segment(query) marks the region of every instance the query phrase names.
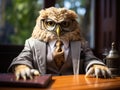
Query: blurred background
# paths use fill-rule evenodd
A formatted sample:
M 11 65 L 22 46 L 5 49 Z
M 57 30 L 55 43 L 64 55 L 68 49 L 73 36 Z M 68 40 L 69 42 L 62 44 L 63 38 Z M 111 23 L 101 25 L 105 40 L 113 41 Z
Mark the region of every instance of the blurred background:
M 24 44 L 25 39 L 29 38 L 35 25 L 36 17 L 38 16 L 38 12 L 42 7 L 42 0 L 0 0 L 0 8 L 1 6 L 0 11 L 0 44 L 15 44 L 20 45 Z

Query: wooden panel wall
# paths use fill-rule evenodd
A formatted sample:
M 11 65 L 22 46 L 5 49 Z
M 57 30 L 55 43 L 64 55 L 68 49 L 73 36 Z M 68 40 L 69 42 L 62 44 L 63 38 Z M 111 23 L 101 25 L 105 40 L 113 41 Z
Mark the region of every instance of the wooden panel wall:
M 118 31 L 117 24 L 118 24 L 117 20 L 118 22 L 118 17 L 119 17 L 117 13 L 119 12 L 119 9 L 117 9 L 118 7 L 116 3 L 118 3 L 119 0 L 96 0 L 95 5 L 96 5 L 95 8 L 96 9 L 95 12 L 96 10 L 95 17 L 95 51 L 100 58 L 102 58 L 102 54 L 106 48 L 107 48 L 109 51 L 111 47 L 111 43 L 114 42 L 119 43 L 118 38 L 120 37 L 117 34 L 119 33 L 120 35 L 120 31 Z

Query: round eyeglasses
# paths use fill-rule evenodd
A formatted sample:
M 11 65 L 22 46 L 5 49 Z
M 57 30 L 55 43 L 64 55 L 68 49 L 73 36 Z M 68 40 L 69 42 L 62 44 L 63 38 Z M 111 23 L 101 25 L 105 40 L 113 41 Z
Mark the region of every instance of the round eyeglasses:
M 57 25 L 61 26 L 59 27 L 64 31 L 68 31 L 66 32 L 72 31 L 72 28 L 73 20 L 65 20 L 61 22 L 57 23 L 54 21 L 50 19 L 43 19 L 41 20 L 43 25 L 45 28 L 46 29 L 49 31 L 55 31 Z

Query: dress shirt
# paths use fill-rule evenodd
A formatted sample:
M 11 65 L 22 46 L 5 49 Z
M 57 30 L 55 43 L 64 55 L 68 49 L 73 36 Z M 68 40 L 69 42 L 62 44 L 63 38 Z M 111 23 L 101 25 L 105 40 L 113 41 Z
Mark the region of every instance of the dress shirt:
M 66 61 L 68 56 L 69 50 L 69 41 L 60 40 L 63 42 L 62 48 L 64 51 L 65 61 Z M 53 61 L 53 58 L 52 54 L 54 50 L 56 47 L 55 45 L 57 40 L 55 40 L 48 43 L 48 53 L 47 51 L 48 55 L 51 55 L 52 57 L 51 58 Z M 51 56 L 47 56 L 49 57 Z

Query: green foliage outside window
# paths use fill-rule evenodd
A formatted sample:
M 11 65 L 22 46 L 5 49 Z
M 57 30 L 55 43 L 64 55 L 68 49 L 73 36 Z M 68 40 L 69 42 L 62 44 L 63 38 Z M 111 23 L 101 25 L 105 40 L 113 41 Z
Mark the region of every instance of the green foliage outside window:
M 30 37 L 33 29 L 35 25 L 37 16 L 38 16 L 39 10 L 40 10 L 42 5 L 40 4 L 42 3 L 38 3 L 38 0 L 11 0 L 12 4 L 11 2 L 11 5 L 7 6 L 6 11 L 6 18 L 7 22 L 9 22 L 14 28 L 14 32 L 15 32 L 14 34 L 10 36 L 11 43 L 14 44 L 24 44 L 25 40 Z

